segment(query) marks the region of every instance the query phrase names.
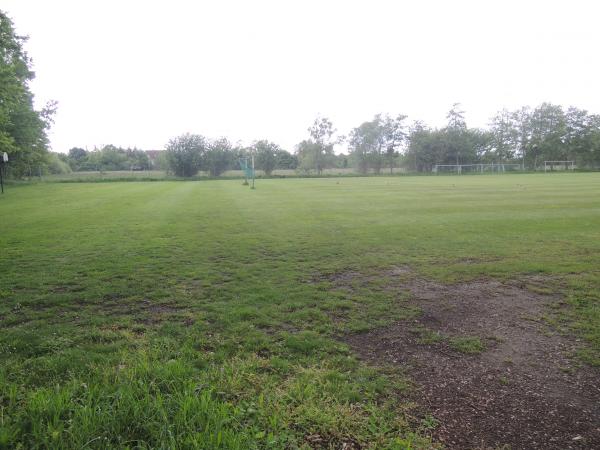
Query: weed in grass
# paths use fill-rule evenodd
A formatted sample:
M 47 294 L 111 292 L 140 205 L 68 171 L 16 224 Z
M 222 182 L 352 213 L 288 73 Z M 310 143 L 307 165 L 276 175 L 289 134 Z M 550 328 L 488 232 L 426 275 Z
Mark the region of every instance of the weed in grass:
M 467 354 L 479 354 L 485 350 L 485 345 L 483 341 L 478 337 L 474 336 L 461 336 L 459 337 L 453 337 L 449 339 L 449 343 L 450 347 L 456 351 Z
M 423 326 L 414 327 L 411 331 L 418 335 L 418 343 L 425 345 L 429 345 L 441 342 L 446 338 L 438 331 L 435 331 Z
M 508 385 L 510 384 L 510 380 L 505 376 L 501 376 L 499 379 L 499 382 L 503 385 Z
M 439 424 L 438 420 L 434 417 L 430 415 L 426 415 L 421 421 L 421 427 L 426 430 L 432 430 L 438 427 L 440 425 Z

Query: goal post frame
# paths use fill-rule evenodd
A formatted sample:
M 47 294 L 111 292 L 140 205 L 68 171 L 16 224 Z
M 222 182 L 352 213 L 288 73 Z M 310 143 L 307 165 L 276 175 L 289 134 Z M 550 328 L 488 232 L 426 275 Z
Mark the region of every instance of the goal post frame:
M 522 170 L 523 168 L 522 164 L 518 163 L 475 163 L 471 164 L 435 164 L 432 171 L 437 174 L 440 173 L 438 168 L 452 168 L 456 169 L 447 173 L 455 173 L 459 175 L 463 174 L 463 168 L 471 168 L 470 173 L 483 173 L 487 172 L 500 173 L 505 173 L 507 168 L 511 169 Z
M 544 161 L 544 172 L 548 172 L 548 166 L 550 166 L 550 171 L 554 171 L 554 167 L 555 165 L 560 166 L 564 166 L 564 170 L 574 170 L 574 161 L 572 160 L 565 160 L 561 161 Z

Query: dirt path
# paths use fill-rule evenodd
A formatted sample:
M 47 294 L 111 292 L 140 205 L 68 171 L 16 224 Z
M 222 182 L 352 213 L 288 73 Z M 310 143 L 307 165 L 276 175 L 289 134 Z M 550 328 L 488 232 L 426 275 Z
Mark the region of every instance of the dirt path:
M 555 297 L 533 293 L 517 285 L 508 285 L 493 281 L 481 281 L 452 285 L 443 285 L 419 279 L 404 282 L 400 289 L 409 291 L 412 301 L 424 311 L 417 320 L 399 322 L 390 327 L 347 337 L 346 341 L 363 359 L 375 365 L 396 365 L 404 368 L 417 384 L 413 399 L 439 422 L 433 436 L 451 449 L 499 448 L 522 449 L 583 449 L 600 448 L 600 371 L 587 367 L 581 367 L 571 358 L 577 343 L 571 338 L 551 333 L 548 327 L 539 320 Z

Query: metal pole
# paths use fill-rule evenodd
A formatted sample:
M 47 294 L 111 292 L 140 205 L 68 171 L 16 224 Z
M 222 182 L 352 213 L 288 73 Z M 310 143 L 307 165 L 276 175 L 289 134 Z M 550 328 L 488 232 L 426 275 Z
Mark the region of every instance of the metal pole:
M 248 162 L 247 157 L 248 156 L 244 157 L 244 164 L 243 168 L 244 174 L 244 181 L 243 185 L 247 186 L 248 184 L 249 186 L 248 179 Z
M 4 168 L 8 161 L 8 154 L 4 151 L 0 157 L 0 191 L 3 195 L 4 192 L 3 181 L 3 176 Z
M 252 154 L 252 189 L 255 189 L 255 171 L 254 158 L 254 154 Z

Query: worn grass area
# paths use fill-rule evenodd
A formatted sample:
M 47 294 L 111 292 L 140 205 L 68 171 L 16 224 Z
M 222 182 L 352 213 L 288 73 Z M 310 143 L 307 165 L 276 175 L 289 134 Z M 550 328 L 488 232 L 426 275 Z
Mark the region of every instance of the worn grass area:
M 506 279 L 525 274 L 545 276 L 535 288 L 564 292 L 568 305 L 548 314 L 548 320 L 561 329 L 578 333 L 587 343 L 580 357 L 591 363 L 600 363 L 600 174 L 558 174 L 549 175 L 261 180 L 255 192 L 243 187 L 239 181 L 54 184 L 10 187 L 0 201 L 0 448 L 151 448 L 293 448 L 361 446 L 398 449 L 427 447 L 428 424 L 415 421 L 395 394 L 408 388 L 400 373 L 371 369 L 358 362 L 338 336 L 381 326 L 417 313 L 385 286 L 390 267 L 407 266 L 424 276 L 448 282 L 483 277 Z M 335 276 L 355 271 L 370 277 L 368 287 Z M 344 281 L 347 289 L 331 289 Z
M 133 171 L 125 170 L 123 171 L 81 171 L 64 174 L 53 174 L 43 175 L 42 177 L 34 176 L 30 178 L 29 182 L 100 182 L 125 181 L 161 181 L 165 180 L 178 181 L 185 181 L 160 170 Z M 298 177 L 305 177 L 311 174 L 302 173 L 292 169 L 276 169 L 267 177 L 264 171 L 256 169 L 256 178 Z M 342 176 L 358 176 L 357 172 L 352 168 L 335 168 L 331 169 L 325 169 L 321 172 L 323 177 Z M 221 174 L 219 178 L 226 179 L 234 178 L 241 179 L 245 176 L 242 170 L 228 170 Z M 211 175 L 207 172 L 201 171 L 192 179 L 197 180 L 205 180 Z M 396 175 L 405 173 L 404 169 L 395 168 L 392 172 Z M 375 175 L 371 170 L 368 174 Z M 13 180 L 9 181 L 13 183 L 19 183 Z

